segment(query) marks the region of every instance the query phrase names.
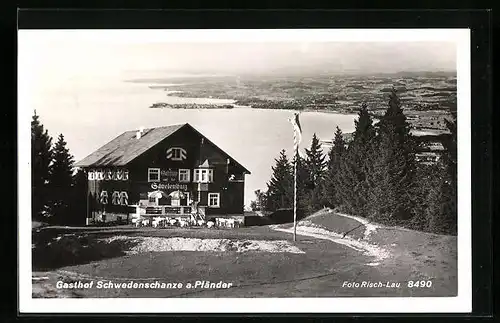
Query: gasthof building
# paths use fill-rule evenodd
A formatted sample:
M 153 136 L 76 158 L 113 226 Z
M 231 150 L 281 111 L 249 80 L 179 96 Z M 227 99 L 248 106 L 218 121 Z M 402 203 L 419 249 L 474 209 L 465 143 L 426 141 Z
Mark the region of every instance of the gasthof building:
M 185 124 L 129 131 L 123 133 L 74 165 L 86 171 L 88 178 L 87 209 L 87 223 L 129 220 L 130 214 L 141 210 L 141 216 L 155 216 L 190 217 L 195 211 L 198 217 L 207 220 L 216 217 L 244 218 L 244 197 L 245 175 L 250 173 L 247 169 L 189 124 Z

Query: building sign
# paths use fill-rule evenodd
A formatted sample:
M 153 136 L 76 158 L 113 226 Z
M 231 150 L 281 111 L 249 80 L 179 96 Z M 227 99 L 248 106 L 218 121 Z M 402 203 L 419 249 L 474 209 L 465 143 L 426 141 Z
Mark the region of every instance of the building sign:
M 185 184 L 181 184 L 175 183 L 177 184 L 167 184 L 159 183 L 153 182 L 155 183 L 151 183 L 151 189 L 156 190 L 187 190 L 187 185 Z
M 170 147 L 166 152 L 166 158 L 175 161 L 181 161 L 187 159 L 187 152 L 185 149 L 178 147 Z
M 161 177 L 161 181 L 166 182 L 177 182 L 178 180 L 178 171 L 170 170 L 161 170 L 160 175 L 161 173 L 160 179 Z
M 129 178 L 129 174 L 128 170 L 122 169 L 90 169 L 88 172 L 88 180 L 113 181 L 127 181 Z

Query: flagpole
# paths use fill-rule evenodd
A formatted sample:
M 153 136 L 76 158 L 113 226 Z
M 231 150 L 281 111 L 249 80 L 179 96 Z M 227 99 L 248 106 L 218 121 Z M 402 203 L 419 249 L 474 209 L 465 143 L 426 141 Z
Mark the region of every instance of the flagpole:
M 294 194 L 293 209 L 294 223 L 293 240 L 296 241 L 296 237 L 297 215 L 297 168 L 299 153 L 299 140 L 296 135 L 302 136 L 302 131 L 300 126 L 299 117 L 299 113 L 295 113 L 294 118 L 288 120 L 292 122 L 294 129 L 293 135 L 294 143 Z
M 293 238 L 295 243 L 296 239 L 296 224 L 297 226 L 296 218 L 297 206 L 296 208 L 297 200 L 297 168 L 298 156 L 297 145 L 296 145 L 295 149 L 295 153 L 294 172 L 294 231 Z

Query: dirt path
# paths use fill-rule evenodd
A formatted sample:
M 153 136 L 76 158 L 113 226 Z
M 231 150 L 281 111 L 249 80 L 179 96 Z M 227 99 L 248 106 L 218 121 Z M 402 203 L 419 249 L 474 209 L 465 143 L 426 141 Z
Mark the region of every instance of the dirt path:
M 231 230 L 195 229 L 147 230 L 124 230 L 69 234 L 39 239 L 41 250 L 34 249 L 35 259 L 65 259 L 56 267 L 35 269 L 33 284 L 33 297 L 83 297 L 88 298 L 125 297 L 154 298 L 177 297 L 290 297 L 451 296 L 456 295 L 456 254 L 453 248 L 453 238 L 374 226 L 369 230 L 362 226 L 347 237 L 341 234 L 360 224 L 353 218 L 328 216 L 312 218 L 301 222 L 297 230 L 299 237 L 295 243 L 291 241 L 293 229 L 290 225 L 242 228 Z M 154 282 L 168 283 L 179 282 L 184 284 L 202 281 L 231 283 L 232 287 L 228 289 L 196 288 L 167 289 L 161 288 L 95 288 L 98 281 L 117 283 Z M 343 285 L 354 282 L 397 283 L 399 288 L 350 288 Z M 57 289 L 55 284 L 59 282 L 94 282 L 93 288 Z M 418 279 L 432 280 L 432 287 L 425 289 L 408 288 L 407 281 Z M 208 241 L 217 248 L 209 251 L 203 243 Z M 287 248 L 295 247 L 302 252 L 282 252 Z M 341 228 L 338 233 L 326 229 L 330 227 Z
M 338 213 L 331 210 L 325 209 L 298 222 L 297 233 L 302 235 L 331 241 L 348 247 L 356 252 L 370 257 L 375 260 L 365 264 L 376 268 L 383 276 L 390 270 L 399 280 L 410 281 L 430 281 L 436 296 L 446 295 L 455 296 L 458 288 L 457 275 L 457 240 L 456 236 L 439 235 L 394 227 L 388 227 L 370 222 L 365 219 L 359 217 Z M 289 224 L 270 226 L 274 230 L 293 234 L 293 226 Z M 409 289 L 411 296 L 421 294 L 422 290 Z M 349 235 L 344 234 L 349 231 Z
M 365 255 L 373 258 L 372 262 L 368 263 L 368 265 L 373 266 L 379 265 L 383 261 L 391 256 L 391 252 L 385 249 L 361 240 L 356 240 L 349 237 L 344 237 L 340 234 L 316 227 L 312 227 L 307 225 L 302 225 L 297 227 L 297 234 L 309 237 L 331 241 L 338 244 L 346 246 Z M 293 233 L 293 228 L 287 228 L 273 227 L 274 230 L 291 233 Z

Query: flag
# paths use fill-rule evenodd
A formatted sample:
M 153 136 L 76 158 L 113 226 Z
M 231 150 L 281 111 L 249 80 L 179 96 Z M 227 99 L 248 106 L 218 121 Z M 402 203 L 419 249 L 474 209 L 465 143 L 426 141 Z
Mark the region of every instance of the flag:
M 299 118 L 299 113 L 295 113 L 293 118 L 290 118 L 289 120 L 292 124 L 294 128 L 295 135 L 297 136 L 297 144 L 300 144 L 302 137 L 302 131 Z
M 289 118 L 288 121 L 290 121 L 292 124 L 294 128 L 294 152 L 298 153 L 301 158 L 305 158 L 304 154 L 300 151 L 299 146 L 302 139 L 302 131 L 299 118 L 299 113 L 295 113 L 293 118 Z

